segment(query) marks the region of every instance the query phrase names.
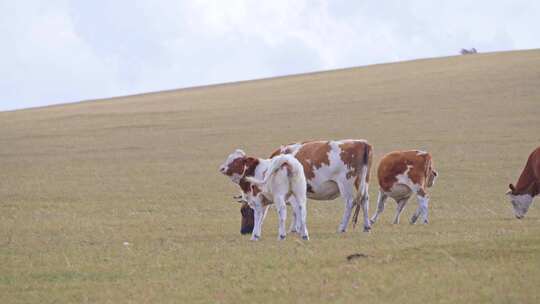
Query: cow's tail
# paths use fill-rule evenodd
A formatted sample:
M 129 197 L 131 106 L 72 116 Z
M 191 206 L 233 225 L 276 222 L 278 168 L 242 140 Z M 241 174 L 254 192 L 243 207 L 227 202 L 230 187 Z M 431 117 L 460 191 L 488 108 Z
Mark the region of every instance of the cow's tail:
M 256 185 L 261 186 L 265 185 L 270 179 L 272 177 L 284 166 L 287 170 L 291 171 L 291 167 L 288 163 L 288 161 L 286 157 L 281 157 L 279 158 L 274 158 L 271 163 L 270 168 L 268 168 L 267 173 L 263 180 L 260 180 L 254 177 L 246 177 L 247 181 Z M 288 172 L 289 175 L 294 173 L 292 172 Z
M 357 197 L 355 202 L 356 206 L 353 216 L 352 220 L 353 228 L 355 227 L 357 223 L 361 205 L 360 202 L 365 199 L 367 195 L 369 178 L 369 173 L 371 165 L 372 157 L 372 149 L 371 145 L 367 144 L 366 145 L 364 150 L 364 154 L 362 160 L 362 165 L 361 170 Z

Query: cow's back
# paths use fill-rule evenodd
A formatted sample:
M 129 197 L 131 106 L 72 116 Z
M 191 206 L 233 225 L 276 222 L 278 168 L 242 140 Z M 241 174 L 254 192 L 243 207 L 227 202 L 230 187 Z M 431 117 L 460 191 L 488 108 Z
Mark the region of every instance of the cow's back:
M 348 177 L 355 177 L 359 175 L 362 166 L 367 163 L 368 167 L 368 173 L 365 181 L 369 181 L 369 173 L 372 162 L 372 147 L 364 140 L 351 140 L 323 141 L 313 141 L 291 144 L 281 147 L 272 153 L 271 157 L 282 154 L 293 154 L 300 162 L 304 168 L 304 172 L 308 181 L 314 178 L 317 170 L 324 166 L 338 166 L 338 164 L 331 164 L 330 152 L 334 152 L 339 154 L 339 158 L 344 165 L 339 168 L 334 168 L 338 171 L 347 171 Z
M 531 153 L 531 154 L 527 165 L 530 166 L 538 183 L 539 183 L 540 186 L 540 147 L 539 147 Z

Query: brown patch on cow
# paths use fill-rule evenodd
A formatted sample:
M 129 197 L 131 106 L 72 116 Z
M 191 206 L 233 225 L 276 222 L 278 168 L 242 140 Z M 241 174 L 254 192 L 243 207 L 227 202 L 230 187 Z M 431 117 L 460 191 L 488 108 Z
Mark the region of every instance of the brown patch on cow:
M 241 175 L 244 171 L 246 158 L 244 157 L 241 157 L 237 158 L 229 164 L 225 173 L 228 176 L 232 176 L 233 174 L 237 174 Z
M 267 206 L 273 204 L 273 201 L 272 201 L 268 199 L 263 195 L 262 196 L 261 202 L 263 206 Z
M 248 193 L 251 192 L 251 183 L 250 183 L 244 178 L 243 178 L 239 181 L 239 185 L 241 189 L 244 193 Z
M 245 160 L 245 171 L 244 176 L 254 176 L 255 170 L 259 163 L 259 160 L 256 158 L 251 157 L 247 157 Z
M 269 158 L 271 159 L 272 158 L 278 155 L 281 155 L 282 154 L 281 147 L 279 148 L 272 152 L 272 153 Z
M 515 186 L 510 184 L 511 193 L 514 195 L 529 194 L 534 197 L 540 193 L 540 146 L 530 154 L 526 164 Z
M 382 158 L 379 164 L 378 172 L 379 186 L 385 191 L 390 191 L 391 188 L 397 180 L 397 175 L 403 174 L 408 168 L 410 168 L 407 174 L 413 183 L 424 187 L 426 182 L 427 174 L 431 174 L 432 169 L 431 166 L 431 155 L 427 153 L 418 154 L 418 151 L 413 150 L 411 151 L 398 151 L 389 153 Z
M 364 165 L 368 165 L 366 178 L 366 182 L 369 182 L 369 175 L 372 159 L 372 147 L 365 142 L 359 141 L 347 141 L 339 145 L 341 151 L 340 153 L 340 157 L 343 162 L 349 170 L 346 175 L 347 179 L 355 178 L 354 183 L 357 190 L 360 184 L 360 180 L 362 168 Z
M 259 187 L 255 185 L 252 185 L 251 188 L 252 191 L 255 196 L 259 194 L 261 191 Z
M 248 176 L 254 176 L 256 168 L 259 164 L 259 160 L 255 158 L 251 157 L 243 158 L 243 162 L 244 166 L 239 174 L 240 174 L 244 173 L 242 177 L 239 182 L 240 187 L 244 193 L 248 193 L 251 192 L 251 183 L 246 180 L 245 177 Z
M 315 176 L 314 170 L 321 168 L 323 164 L 330 165 L 329 154 L 331 147 L 328 141 L 324 142 L 310 142 L 305 144 L 300 148 L 295 156 L 296 159 L 302 164 L 304 171 L 306 179 L 309 180 L 313 179 Z
M 261 198 L 261 202 L 263 206 L 266 206 L 274 203 L 270 200 L 265 196 L 261 194 L 260 196 Z M 252 185 L 251 188 L 252 191 L 254 196 L 258 196 L 257 195 L 262 192 L 261 191 L 259 187 L 255 185 Z

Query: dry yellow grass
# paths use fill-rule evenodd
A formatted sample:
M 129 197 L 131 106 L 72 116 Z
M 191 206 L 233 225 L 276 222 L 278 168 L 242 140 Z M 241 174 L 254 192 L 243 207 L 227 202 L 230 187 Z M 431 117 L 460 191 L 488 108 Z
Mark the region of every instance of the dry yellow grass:
M 523 221 L 515 220 L 504 194 L 508 183 L 516 180 L 529 153 L 540 143 L 540 50 L 423 60 L 217 86 L 174 91 L 20 111 L 0 113 L 0 303 L 23 303 L 96 302 L 100 303 L 277 302 L 314 303 L 318 302 L 463 303 L 539 303 L 540 293 L 540 206 L 535 203 Z M 375 164 L 385 152 L 398 149 L 420 148 L 432 152 L 440 177 L 431 192 L 430 225 L 389 224 L 396 208 L 392 201 L 370 235 L 358 230 L 339 235 L 336 231 L 344 205 L 340 199 L 330 202 L 309 201 L 308 223 L 312 240 L 304 243 L 292 236 L 283 242 L 276 242 L 276 218 L 273 209 L 264 225 L 262 241 L 254 243 L 239 235 L 239 209 L 230 197 L 237 192 L 233 184 L 217 172 L 218 165 L 237 146 L 256 156 L 266 156 L 280 144 L 309 139 L 337 139 L 341 138 L 366 138 L 375 148 Z M 369 256 L 348 262 L 346 255 L 361 252 Z M 403 216 L 408 219 L 416 206 L 412 199 Z M 371 183 L 371 210 L 375 203 L 377 186 Z

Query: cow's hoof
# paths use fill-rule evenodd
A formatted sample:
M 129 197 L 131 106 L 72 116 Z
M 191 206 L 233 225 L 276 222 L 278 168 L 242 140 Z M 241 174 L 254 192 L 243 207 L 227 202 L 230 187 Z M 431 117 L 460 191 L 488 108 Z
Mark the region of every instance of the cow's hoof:
M 367 226 L 364 226 L 364 230 L 362 231 L 366 232 L 370 232 L 371 231 L 371 227 Z
M 413 216 L 410 221 L 410 224 L 413 225 L 416 223 L 417 219 L 417 217 Z
M 252 236 L 250 240 L 252 241 L 256 241 L 260 240 L 260 236 L 256 235 Z
M 309 236 L 305 235 L 301 237 L 303 238 L 301 239 L 308 241 L 309 240 Z
M 370 223 L 371 225 L 375 224 L 375 221 L 371 219 L 370 218 Z
M 287 235 L 279 235 L 278 238 L 278 240 L 285 240 L 286 236 Z
M 428 220 L 424 220 L 423 223 L 423 224 L 427 224 L 430 222 Z

